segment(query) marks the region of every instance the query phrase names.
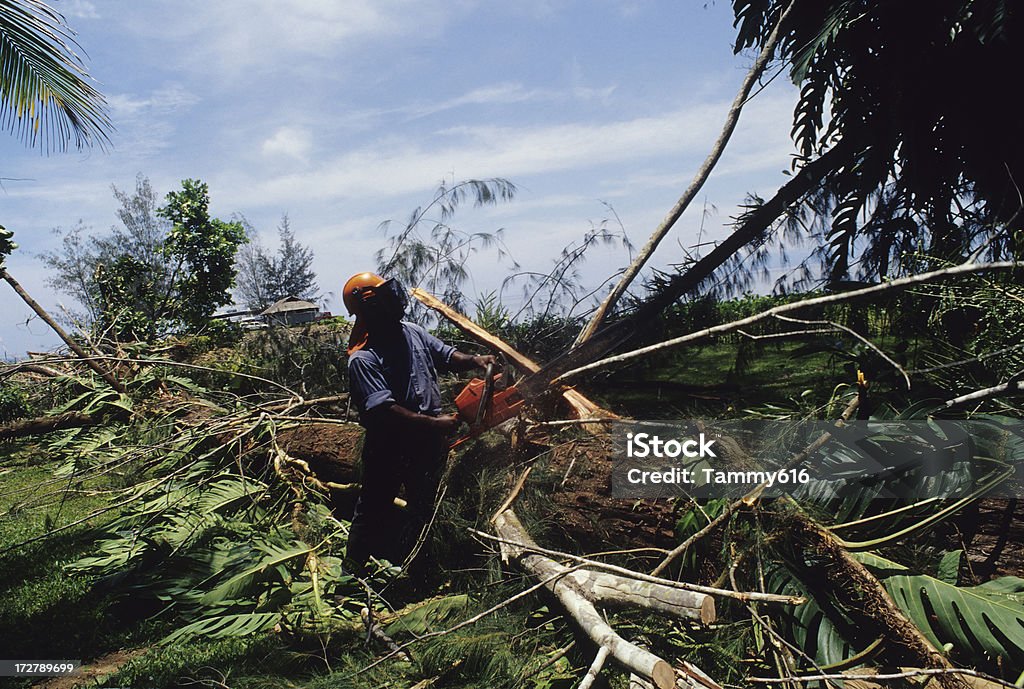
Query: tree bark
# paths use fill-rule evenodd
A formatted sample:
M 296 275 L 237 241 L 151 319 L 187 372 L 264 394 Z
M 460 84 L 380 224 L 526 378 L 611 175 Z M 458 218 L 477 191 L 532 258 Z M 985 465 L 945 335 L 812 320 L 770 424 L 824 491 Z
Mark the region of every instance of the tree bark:
M 21 437 L 45 434 L 53 431 L 88 426 L 98 422 L 100 420 L 92 415 L 78 412 L 71 412 L 56 416 L 48 416 L 22 420 L 17 421 L 0 426 L 0 441 Z
M 893 665 L 951 670 L 955 668 L 946 657 L 934 648 L 897 606 L 877 578 L 846 551 L 833 535 L 796 510 L 782 516 L 779 522 L 780 543 L 784 555 L 792 559 L 794 572 L 809 590 L 825 600 L 839 602 L 843 613 L 850 621 L 850 633 L 856 635 L 865 645 L 880 637 L 884 638 L 882 656 Z M 946 689 L 965 689 L 966 685 L 962 678 L 952 674 L 938 676 L 937 681 Z

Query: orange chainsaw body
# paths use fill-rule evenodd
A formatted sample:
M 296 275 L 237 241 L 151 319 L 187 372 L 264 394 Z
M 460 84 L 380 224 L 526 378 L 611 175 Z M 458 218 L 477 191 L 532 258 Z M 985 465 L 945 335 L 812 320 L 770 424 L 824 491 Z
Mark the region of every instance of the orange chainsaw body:
M 502 390 L 494 389 L 490 402 L 484 410 L 482 416 L 479 415 L 481 401 L 484 394 L 485 380 L 474 378 L 466 386 L 455 399 L 458 418 L 471 426 L 475 432 L 480 432 L 498 425 L 503 422 L 516 416 L 523 407 L 525 400 L 514 386 Z M 493 377 L 496 383 L 502 378 L 500 373 Z M 479 416 L 480 423 L 476 424 Z

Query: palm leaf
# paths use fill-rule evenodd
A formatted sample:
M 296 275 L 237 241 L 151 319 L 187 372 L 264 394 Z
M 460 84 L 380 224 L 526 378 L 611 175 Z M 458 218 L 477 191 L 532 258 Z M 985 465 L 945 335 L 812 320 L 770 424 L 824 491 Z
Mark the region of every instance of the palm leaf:
M 278 612 L 230 614 L 206 618 L 181 628 L 161 640 L 161 644 L 169 644 L 189 636 L 204 636 L 213 638 L 234 637 L 250 635 L 270 629 L 282 619 L 282 613 Z
M 287 578 L 289 573 L 282 565 L 296 558 L 306 556 L 311 550 L 310 546 L 304 545 L 279 548 L 266 542 L 259 544 L 260 549 L 267 553 L 265 557 L 257 563 L 230 577 L 205 594 L 202 599 L 203 605 L 212 605 L 228 599 L 235 599 L 259 580 L 261 576 L 269 572 L 274 572 L 283 580 Z
M 92 85 L 80 57 L 75 53 L 76 44 L 62 17 L 39 0 L 0 0 L 0 119 L 5 127 L 30 146 L 41 142 L 47 150 L 66 150 L 73 140 L 78 149 L 97 143 L 103 146 L 109 143 L 108 133 L 113 128 L 106 111 L 106 100 Z
M 808 592 L 799 581 L 784 567 L 780 567 L 769 573 L 767 590 L 785 595 L 803 596 L 807 598 L 806 602 L 798 606 L 781 610 L 777 613 L 785 636 L 793 640 L 798 647 L 821 668 L 840 665 L 858 651 L 844 637 L 837 624 L 850 624 L 845 620 L 833 620 L 813 597 L 807 596 Z

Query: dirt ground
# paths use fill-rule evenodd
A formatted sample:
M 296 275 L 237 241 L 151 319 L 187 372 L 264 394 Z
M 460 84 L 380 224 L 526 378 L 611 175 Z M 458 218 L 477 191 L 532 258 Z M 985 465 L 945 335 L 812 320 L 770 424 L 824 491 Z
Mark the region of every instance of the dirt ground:
M 968 509 L 955 521 L 956 529 L 950 534 L 949 549 L 964 548 L 969 562 L 961 574 L 972 578 L 979 583 L 991 578 L 1008 575 L 1024 577 L 1024 500 L 1008 497 L 989 497 L 980 501 L 975 509 Z
M 82 686 L 94 686 L 104 678 L 109 676 L 116 672 L 129 661 L 145 652 L 146 648 L 127 650 L 121 650 L 105 655 L 86 665 L 82 666 L 76 674 L 45 679 L 34 685 L 34 689 L 71 689 Z

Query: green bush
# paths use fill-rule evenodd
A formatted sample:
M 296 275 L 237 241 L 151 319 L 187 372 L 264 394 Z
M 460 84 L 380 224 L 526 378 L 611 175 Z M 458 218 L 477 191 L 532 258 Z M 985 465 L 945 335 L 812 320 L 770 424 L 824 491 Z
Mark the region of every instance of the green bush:
M 31 406 L 27 392 L 13 382 L 0 382 L 0 423 L 5 423 L 31 415 Z

